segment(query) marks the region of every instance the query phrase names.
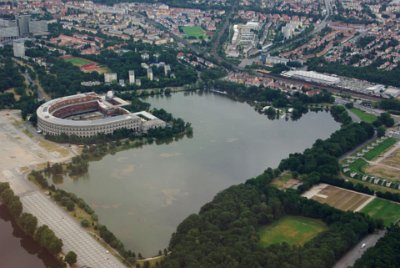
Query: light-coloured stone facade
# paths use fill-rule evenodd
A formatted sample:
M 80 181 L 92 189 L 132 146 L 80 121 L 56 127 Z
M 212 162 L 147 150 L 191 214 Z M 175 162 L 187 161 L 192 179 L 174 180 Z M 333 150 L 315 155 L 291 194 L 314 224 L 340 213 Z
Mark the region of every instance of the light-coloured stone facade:
M 37 109 L 38 125 L 38 129 L 46 135 L 75 135 L 81 137 L 88 137 L 95 136 L 99 134 L 112 134 L 115 130 L 122 129 L 130 129 L 138 133 L 145 133 L 151 128 L 165 127 L 166 123 L 146 112 L 141 112 L 148 115 L 144 121 L 143 116 L 139 116 L 121 108 L 123 100 L 116 98 L 107 94 L 107 96 L 100 96 L 95 93 L 86 93 L 84 94 L 79 94 L 52 100 L 43 104 Z M 104 116 L 103 118 L 91 120 L 73 120 L 67 117 L 83 113 L 92 112 L 100 111 Z

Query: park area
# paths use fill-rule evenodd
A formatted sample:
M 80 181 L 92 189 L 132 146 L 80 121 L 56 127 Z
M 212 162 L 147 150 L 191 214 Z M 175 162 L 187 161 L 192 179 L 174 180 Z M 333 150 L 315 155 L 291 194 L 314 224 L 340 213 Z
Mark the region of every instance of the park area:
M 370 123 L 374 122 L 377 118 L 375 115 L 365 112 L 363 110 L 356 108 L 350 108 L 351 112 L 356 115 L 356 116 L 360 118 L 360 120 L 365 122 Z
M 361 180 L 366 183 L 370 183 L 375 185 L 379 185 L 394 189 L 400 189 L 400 144 L 397 139 L 389 137 L 391 138 L 381 138 L 374 141 L 365 146 L 349 157 L 342 162 L 342 172 L 348 177 Z
M 319 184 L 303 194 L 303 196 L 314 200 L 324 204 L 327 204 L 338 209 L 345 211 L 359 211 L 376 197 L 356 192 L 333 186 L 325 184 Z
M 260 240 L 261 245 L 265 247 L 274 244 L 281 243 L 285 242 L 291 245 L 303 245 L 310 240 L 315 237 L 320 233 L 328 229 L 327 225 L 322 221 L 310 218 L 293 216 L 285 216 L 279 220 L 269 225 L 264 227 L 259 230 Z
M 63 60 L 72 64 L 80 68 L 81 71 L 89 73 L 94 71 L 99 73 L 101 74 L 109 71 L 108 68 L 98 65 L 99 64 L 95 62 L 90 60 L 79 57 L 69 56 L 71 55 L 67 55 L 62 57 Z
M 206 39 L 207 36 L 205 30 L 204 30 L 199 26 L 182 26 L 182 30 L 186 37 L 190 39 Z
M 361 210 L 361 212 L 367 214 L 373 218 L 380 219 L 384 221 L 385 226 L 388 226 L 399 221 L 400 219 L 400 204 L 378 198 L 376 198 L 372 201 Z

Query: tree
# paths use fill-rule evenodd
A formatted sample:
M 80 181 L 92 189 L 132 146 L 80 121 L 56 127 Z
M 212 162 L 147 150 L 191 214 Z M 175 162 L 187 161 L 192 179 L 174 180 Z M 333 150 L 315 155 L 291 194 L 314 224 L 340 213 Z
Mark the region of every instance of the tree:
M 57 237 L 52 230 L 51 231 L 47 225 L 43 225 L 38 228 L 38 229 L 35 235 L 35 239 L 42 247 L 46 248 L 49 252 L 53 254 L 57 254 L 60 253 L 63 245 L 62 240 Z
M 4 190 L 9 189 L 10 189 L 9 183 L 7 182 L 0 182 L 0 195 Z
M 85 228 L 89 227 L 90 226 L 90 222 L 88 220 L 84 219 L 81 221 L 81 226 Z
M 377 136 L 380 137 L 384 136 L 386 131 L 386 128 L 383 126 L 379 126 L 377 129 Z
M 31 214 L 29 213 L 23 213 L 20 217 L 18 221 L 20 226 L 24 232 L 31 236 L 33 236 L 36 230 L 37 226 L 37 218 Z
M 76 263 L 77 261 L 77 256 L 75 252 L 71 251 L 69 251 L 65 257 L 65 261 L 70 265 L 72 265 Z

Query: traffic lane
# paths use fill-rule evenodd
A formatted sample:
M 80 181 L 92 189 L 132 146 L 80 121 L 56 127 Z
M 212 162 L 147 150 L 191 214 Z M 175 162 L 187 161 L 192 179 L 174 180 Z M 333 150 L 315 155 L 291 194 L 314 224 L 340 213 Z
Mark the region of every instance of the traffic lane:
M 376 244 L 378 240 L 384 236 L 386 232 L 386 230 L 381 230 L 376 233 L 367 236 L 363 239 L 336 263 L 333 267 L 334 268 L 346 268 L 354 265 L 355 262 L 363 255 L 366 250 L 372 247 Z M 364 243 L 365 245 L 366 246 L 362 247 Z

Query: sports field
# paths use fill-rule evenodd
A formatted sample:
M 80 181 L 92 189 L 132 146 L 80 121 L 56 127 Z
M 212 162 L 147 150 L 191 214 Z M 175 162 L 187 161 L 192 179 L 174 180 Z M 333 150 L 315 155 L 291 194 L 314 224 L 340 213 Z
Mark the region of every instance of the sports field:
M 384 220 L 385 227 L 400 220 L 400 205 L 383 199 L 377 198 L 376 198 L 360 211 L 366 214 L 367 214 L 373 218 L 379 218 Z
M 75 57 L 65 57 L 67 58 L 63 58 L 63 60 L 71 63 L 76 66 L 80 67 L 87 64 L 93 63 L 94 62 L 83 58 Z
M 201 27 L 197 26 L 183 26 L 182 29 L 186 37 L 190 38 L 190 37 L 198 39 L 203 38 L 205 39 L 206 37 L 206 33 Z
M 338 209 L 345 211 L 356 211 L 374 198 L 375 197 L 351 191 L 341 188 L 329 185 L 319 185 L 314 187 L 303 195 L 307 197 L 317 201 L 321 203 L 327 204 Z
M 259 230 L 260 242 L 262 246 L 268 246 L 274 244 L 285 242 L 292 245 L 304 245 L 308 241 L 315 237 L 320 233 L 328 229 L 325 223 L 319 220 L 314 219 L 310 218 L 293 216 L 285 216 L 279 220 Z
M 367 113 L 362 110 L 355 108 L 350 109 L 352 113 L 353 113 L 363 121 L 369 123 L 375 122 L 374 121 L 378 118 L 375 115 Z

